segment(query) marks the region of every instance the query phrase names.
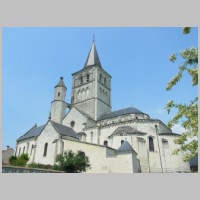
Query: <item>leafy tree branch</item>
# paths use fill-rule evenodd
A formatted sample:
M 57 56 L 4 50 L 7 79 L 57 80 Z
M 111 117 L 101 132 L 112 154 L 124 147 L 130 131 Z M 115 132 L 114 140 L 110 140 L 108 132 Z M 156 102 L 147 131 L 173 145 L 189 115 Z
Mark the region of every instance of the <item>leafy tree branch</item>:
M 175 109 L 177 112 L 173 118 L 167 123 L 170 128 L 175 124 L 180 123 L 185 128 L 185 132 L 179 137 L 175 141 L 176 144 L 179 144 L 180 147 L 174 151 L 174 154 L 178 154 L 180 151 L 184 153 L 184 158 L 185 162 L 198 154 L 198 97 L 196 97 L 187 104 L 180 103 L 176 103 L 172 100 L 168 102 L 165 108 L 169 114 L 172 109 Z M 166 90 L 170 90 L 182 79 L 184 71 L 190 75 L 192 79 L 191 84 L 193 86 L 198 86 L 198 49 L 193 47 L 192 48 L 188 48 L 184 50 L 177 54 L 173 53 L 170 55 L 169 60 L 174 63 L 179 56 L 183 61 L 178 68 L 178 72 L 169 82 L 166 87 Z M 184 34 L 189 34 L 191 30 L 189 26 L 182 29 Z

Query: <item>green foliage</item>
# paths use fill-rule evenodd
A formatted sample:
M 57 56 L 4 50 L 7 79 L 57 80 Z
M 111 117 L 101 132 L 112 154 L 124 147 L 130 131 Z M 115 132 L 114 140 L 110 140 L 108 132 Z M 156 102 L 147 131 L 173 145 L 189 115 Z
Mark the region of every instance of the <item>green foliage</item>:
M 189 48 L 191 49 L 186 49 L 180 52 L 180 54 L 176 55 L 173 52 L 172 56 L 171 54 L 169 60 L 173 62 L 177 59 L 177 56 L 181 56 L 181 58 L 185 61 L 179 66 L 179 70 L 177 74 L 171 79 L 166 87 L 166 90 L 169 90 L 181 80 L 184 71 L 187 71 L 190 76 L 191 76 L 192 80 L 192 85 L 195 86 L 198 84 L 198 67 L 197 69 L 198 61 L 198 49 L 196 48 Z
M 178 110 L 176 114 L 168 123 L 169 128 L 178 123 L 181 122 L 181 125 L 187 130 L 182 135 L 175 140 L 175 143 L 180 145 L 180 147 L 174 151 L 174 154 L 178 154 L 179 150 L 180 151 L 184 152 L 184 161 L 188 160 L 197 155 L 198 151 L 198 97 L 194 98 L 196 99 L 190 101 L 190 103 L 186 104 L 180 103 L 176 103 L 172 100 L 168 102 L 165 108 L 169 114 L 172 109 Z M 179 67 L 178 73 L 171 79 L 166 87 L 166 90 L 169 90 L 179 82 L 183 76 L 183 72 L 187 72 L 191 76 L 192 80 L 192 86 L 198 86 L 198 48 L 190 48 L 182 51 L 178 54 L 172 54 L 169 59 L 172 63 L 176 61 L 179 55 L 183 61 Z M 191 29 L 190 27 L 186 27 L 183 29 L 183 33 L 186 34 L 190 33 Z
M 24 166 L 22 167 L 26 166 L 27 161 L 28 163 L 29 157 L 28 159 L 28 154 L 22 154 L 18 157 L 14 156 L 11 156 L 9 160 L 10 164 L 10 165 L 17 166 Z
M 33 163 L 28 164 L 27 166 L 31 168 L 44 169 L 54 169 L 52 165 L 46 164 L 48 165 L 37 163 L 31 162 Z
M 183 34 L 189 34 L 191 30 L 191 27 L 184 27 L 183 30 Z
M 84 152 L 80 151 L 79 151 L 76 153 L 75 153 L 70 150 L 65 152 L 64 151 L 64 155 L 58 155 L 56 159 L 57 165 L 54 166 L 54 170 L 56 168 L 60 170 L 62 170 L 68 173 L 77 173 L 84 172 L 91 167 L 90 166 L 90 165 L 88 157 L 86 156 Z
M 17 157 L 15 156 L 11 156 L 9 159 L 9 161 L 10 165 L 14 165 L 17 159 Z

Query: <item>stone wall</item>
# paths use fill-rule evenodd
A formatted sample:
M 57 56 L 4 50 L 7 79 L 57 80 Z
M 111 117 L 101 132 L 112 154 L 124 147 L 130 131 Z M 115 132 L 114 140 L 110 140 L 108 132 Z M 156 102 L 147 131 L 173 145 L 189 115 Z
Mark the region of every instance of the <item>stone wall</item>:
M 51 170 L 43 169 L 27 168 L 23 167 L 7 166 L 2 166 L 2 173 L 64 173 L 60 171 Z

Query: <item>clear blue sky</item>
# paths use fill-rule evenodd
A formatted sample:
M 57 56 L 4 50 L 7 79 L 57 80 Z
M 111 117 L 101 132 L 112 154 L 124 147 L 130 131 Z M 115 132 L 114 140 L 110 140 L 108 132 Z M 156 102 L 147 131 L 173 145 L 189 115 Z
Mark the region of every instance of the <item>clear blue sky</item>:
M 59 76 L 63 76 L 67 89 L 67 95 L 66 100 L 70 103 L 71 96 L 72 78 L 71 74 L 83 68 L 92 43 L 92 37 L 95 33 L 95 42 L 102 66 L 112 77 L 112 111 L 132 106 L 137 108 L 145 113 L 149 114 L 151 118 L 159 119 L 165 123 L 170 119 L 172 115 L 168 115 L 164 108 L 168 100 L 174 99 L 177 102 L 187 102 L 192 98 L 198 95 L 197 87 L 193 88 L 191 85 L 191 78 L 186 75 L 180 83 L 170 91 L 166 92 L 165 87 L 167 83 L 178 71 L 177 66 L 182 62 L 179 60 L 174 64 L 169 61 L 169 55 L 173 52 L 179 52 L 183 49 L 198 46 L 198 32 L 197 28 L 193 28 L 191 34 L 187 35 L 182 34 L 182 28 L 3 28 L 3 36 L 2 40 L 3 44 L 2 81 L 2 114 L 3 118 L 2 139 L 2 146 L 4 150 L 7 144 L 14 148 L 16 143 L 16 139 L 22 135 L 32 127 L 36 123 L 41 126 L 47 122 L 54 91 L 54 87 L 59 80 Z

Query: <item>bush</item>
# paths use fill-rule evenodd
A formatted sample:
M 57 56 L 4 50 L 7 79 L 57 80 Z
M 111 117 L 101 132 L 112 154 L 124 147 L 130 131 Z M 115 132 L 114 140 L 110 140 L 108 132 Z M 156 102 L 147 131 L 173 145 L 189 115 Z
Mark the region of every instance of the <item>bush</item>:
M 14 156 L 11 156 L 9 160 L 10 164 L 10 165 L 17 166 L 22 166 L 22 167 L 26 166 L 27 161 L 28 163 L 29 157 L 28 159 L 28 154 L 22 154 L 18 157 Z
M 65 152 L 64 151 L 64 155 L 58 155 L 56 159 L 56 161 L 58 164 L 53 167 L 57 168 L 59 170 L 66 171 L 64 172 L 71 173 L 77 173 L 84 172 L 91 167 L 90 166 L 90 165 L 88 157 L 86 156 L 84 152 L 80 151 L 79 151 L 76 153 L 75 153 L 70 150 Z
M 16 156 L 11 156 L 9 159 L 10 166 L 11 165 L 15 165 L 17 158 Z
M 48 164 L 47 165 L 38 163 L 33 163 L 35 162 L 28 164 L 28 167 L 33 168 L 46 169 L 53 169 L 53 166 Z

